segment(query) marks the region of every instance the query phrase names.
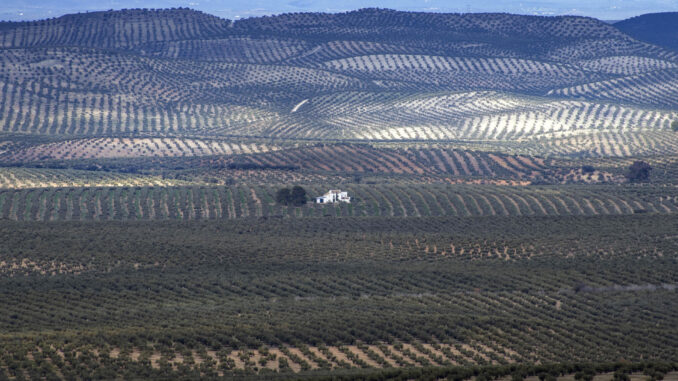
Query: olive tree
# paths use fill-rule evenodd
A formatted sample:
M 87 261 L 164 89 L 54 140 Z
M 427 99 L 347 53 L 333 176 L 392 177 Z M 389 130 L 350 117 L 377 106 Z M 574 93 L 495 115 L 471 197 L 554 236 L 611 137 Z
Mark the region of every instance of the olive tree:
M 652 167 L 647 163 L 643 161 L 635 161 L 629 168 L 626 175 L 627 179 L 631 182 L 644 182 L 649 180 L 650 174 Z

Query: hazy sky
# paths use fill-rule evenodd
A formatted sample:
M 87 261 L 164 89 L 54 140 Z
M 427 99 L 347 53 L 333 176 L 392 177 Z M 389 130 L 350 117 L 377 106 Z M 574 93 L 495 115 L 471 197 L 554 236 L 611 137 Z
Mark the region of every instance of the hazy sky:
M 516 0 L 145 0 L 1 0 L 0 5 L 0 20 L 28 20 L 53 17 L 71 13 L 99 10 L 129 8 L 153 8 L 188 7 L 230 19 L 290 12 L 312 11 L 337 12 L 369 7 L 377 7 L 416 11 L 451 12 L 504 12 L 543 15 L 585 15 L 607 20 L 618 20 L 645 13 L 672 11 L 678 11 L 678 0 L 528 0 L 524 1 Z

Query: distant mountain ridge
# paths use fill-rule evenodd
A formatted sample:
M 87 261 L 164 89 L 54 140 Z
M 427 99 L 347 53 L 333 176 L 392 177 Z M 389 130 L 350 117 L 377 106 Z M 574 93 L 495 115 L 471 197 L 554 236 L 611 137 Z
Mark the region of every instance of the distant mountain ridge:
M 574 16 L 545 17 L 494 13 L 471 14 L 408 12 L 374 8 L 368 8 L 342 13 L 294 13 L 250 18 L 232 21 L 185 8 L 171 9 L 136 9 L 82 13 L 62 16 L 57 18 L 30 22 L 0 22 L 0 34 L 3 47 L 21 47 L 50 45 L 67 46 L 122 47 L 131 47 L 137 44 L 177 40 L 216 38 L 238 35 L 259 35 L 292 36 L 306 38 L 332 38 L 343 36 L 401 39 L 430 39 L 463 40 L 489 38 L 503 42 L 507 39 L 514 41 L 535 39 L 609 38 L 628 39 L 623 34 L 606 23 L 593 18 Z
M 0 47 L 75 46 L 82 46 L 102 48 L 131 48 L 139 44 L 159 41 L 218 37 L 228 33 L 231 22 L 212 15 L 184 8 L 151 10 L 137 9 L 93 12 L 65 15 L 54 19 L 26 22 L 0 22 Z
M 388 9 L 367 8 L 343 13 L 292 13 L 275 16 L 244 19 L 235 21 L 234 29 L 249 32 L 287 32 L 292 34 L 325 33 L 330 34 L 335 33 L 358 34 L 365 30 L 377 27 L 383 31 L 378 35 L 384 35 L 409 30 L 418 30 L 435 31 L 453 38 L 456 32 L 463 35 L 477 35 L 490 34 L 495 37 L 559 37 L 563 38 L 580 37 L 599 37 L 610 33 L 618 34 L 604 22 L 592 18 L 576 16 L 558 16 L 554 17 L 519 15 L 504 13 L 470 13 L 466 14 L 454 13 L 405 12 Z
M 615 23 L 614 26 L 625 33 L 639 40 L 644 41 L 660 46 L 678 51 L 678 12 L 659 13 L 647 14 L 635 17 Z

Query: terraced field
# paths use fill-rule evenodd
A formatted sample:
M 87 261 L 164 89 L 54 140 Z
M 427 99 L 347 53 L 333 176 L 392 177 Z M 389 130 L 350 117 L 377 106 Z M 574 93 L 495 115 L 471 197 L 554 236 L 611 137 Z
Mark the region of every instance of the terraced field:
M 236 155 L 234 154 L 264 152 L 277 149 L 277 147 L 253 143 L 233 143 L 222 141 L 216 141 L 189 139 L 163 138 L 99 138 L 95 139 L 80 139 L 33 145 L 25 148 L 5 151 L 0 156 L 3 161 L 18 162 L 49 160 L 94 159 L 142 157 L 206 156 L 217 155 Z
M 676 79 L 676 70 L 658 70 L 626 76 L 604 81 L 595 81 L 582 85 L 549 91 L 549 94 L 573 97 L 580 97 L 590 99 L 599 99 L 616 101 L 626 103 L 646 104 L 654 107 L 675 108 L 677 99 L 675 83 Z
M 105 187 L 128 186 L 171 186 L 190 185 L 191 182 L 172 179 L 164 179 L 158 176 L 150 176 L 97 171 L 40 169 L 36 168 L 0 168 L 0 189 L 58 188 L 69 187 Z
M 678 116 L 669 110 L 642 109 L 620 105 L 569 100 L 518 97 L 496 92 L 468 92 L 448 94 L 421 94 L 416 97 L 399 93 L 365 93 L 339 94 L 309 99 L 295 114 L 306 115 L 316 124 L 322 121 L 328 127 L 313 130 L 317 138 L 340 138 L 374 140 L 405 140 L 438 141 L 457 140 L 509 142 L 518 141 L 534 142 L 569 136 L 577 137 L 597 132 L 608 132 L 614 136 L 625 133 L 658 133 L 671 131 L 670 125 Z M 612 137 L 608 142 L 614 149 L 629 150 Z M 270 130 L 271 134 L 284 136 L 292 132 L 281 126 L 281 130 Z M 564 153 L 577 154 L 569 150 Z
M 276 219 L 161 223 L 131 222 L 1 223 L 4 256 L 0 264 L 2 295 L 0 373 L 10 378 L 43 374 L 58 378 L 72 378 L 95 374 L 147 374 L 156 377 L 242 377 L 257 378 L 322 377 L 378 374 L 433 367 L 442 372 L 458 372 L 473 365 L 492 366 L 503 375 L 516 374 L 523 364 L 546 363 L 540 371 L 562 376 L 581 371 L 585 366 L 559 368 L 552 364 L 595 362 L 596 372 L 650 372 L 650 368 L 675 370 L 676 313 L 675 233 L 676 215 L 645 215 L 538 217 L 318 218 L 290 219 L 285 225 Z M 611 365 L 622 355 L 626 365 Z
M 349 191 L 355 201 L 348 205 L 329 206 L 310 203 L 298 208 L 282 206 L 274 202 L 278 187 L 264 185 L 220 187 L 169 187 L 157 180 L 157 186 L 149 187 L 139 179 L 139 185 L 108 188 L 95 188 L 91 185 L 68 188 L 47 188 L 12 190 L 0 190 L 0 218 L 25 221 L 112 220 L 205 220 L 253 217 L 387 216 L 404 217 L 457 216 L 618 215 L 640 213 L 672 214 L 678 212 L 678 192 L 668 187 L 638 187 L 620 188 L 615 186 L 590 188 L 584 186 L 556 187 L 517 187 L 482 185 L 348 185 L 345 189 Z M 311 195 L 322 195 L 330 186 L 315 185 L 305 186 Z M 105 181 L 133 182 L 135 178 Z
M 529 179 L 547 170 L 548 165 L 544 159 L 524 156 L 508 156 L 500 154 L 451 150 L 442 148 L 410 148 L 400 149 L 378 148 L 368 145 L 320 145 L 320 146 L 289 149 L 263 154 L 243 155 L 233 158 L 234 163 L 244 166 L 248 165 L 264 167 L 285 166 L 314 171 L 345 173 L 368 173 L 421 175 L 428 174 L 447 174 L 457 177 L 502 178 Z

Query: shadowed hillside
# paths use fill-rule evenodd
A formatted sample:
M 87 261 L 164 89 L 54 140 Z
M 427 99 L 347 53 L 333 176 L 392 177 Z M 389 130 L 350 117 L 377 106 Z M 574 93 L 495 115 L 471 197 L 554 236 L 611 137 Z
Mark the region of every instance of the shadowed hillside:
M 678 12 L 660 13 L 648 14 L 635 17 L 615 23 L 614 26 L 623 32 L 637 39 L 678 51 Z

